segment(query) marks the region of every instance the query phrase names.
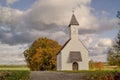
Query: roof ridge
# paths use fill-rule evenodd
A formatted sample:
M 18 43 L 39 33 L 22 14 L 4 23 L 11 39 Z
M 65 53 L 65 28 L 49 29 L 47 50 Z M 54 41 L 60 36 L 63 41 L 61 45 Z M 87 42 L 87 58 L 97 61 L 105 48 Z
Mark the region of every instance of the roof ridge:
M 68 43 L 71 39 L 70 39 L 67 41 L 66 42 L 61 48 L 58 52 L 57 55 L 61 52 L 61 51 Z

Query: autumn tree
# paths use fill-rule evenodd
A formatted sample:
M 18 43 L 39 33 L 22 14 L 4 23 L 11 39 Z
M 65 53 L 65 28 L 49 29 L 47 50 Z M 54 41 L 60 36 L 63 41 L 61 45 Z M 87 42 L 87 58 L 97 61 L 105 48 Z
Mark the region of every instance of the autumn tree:
M 90 60 L 89 63 L 89 68 L 92 69 L 97 69 L 102 70 L 104 67 L 104 63 L 102 62 L 96 62 L 92 60 Z
M 104 63 L 102 62 L 95 62 L 95 65 L 97 69 L 102 70 L 104 67 Z
M 52 40 L 47 38 L 40 38 L 35 41 L 33 43 L 28 49 L 24 51 L 24 55 L 28 64 L 28 66 L 29 66 L 31 70 L 37 71 L 42 70 L 55 70 L 56 68 L 56 55 L 59 50 L 60 50 L 61 46 L 61 45 L 58 44 L 58 42 Z

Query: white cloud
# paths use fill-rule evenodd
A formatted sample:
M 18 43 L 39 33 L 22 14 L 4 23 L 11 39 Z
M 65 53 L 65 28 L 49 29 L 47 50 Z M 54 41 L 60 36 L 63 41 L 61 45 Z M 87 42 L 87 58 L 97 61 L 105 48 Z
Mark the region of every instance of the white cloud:
M 99 39 L 98 44 L 99 47 L 111 47 L 113 42 L 112 41 L 111 39 L 107 38 L 102 38 L 104 39 Z
M 52 36 L 49 38 L 53 38 L 52 39 L 57 41 L 61 44 L 63 45 L 68 39 L 69 39 L 67 34 L 66 33 L 62 31 L 60 31 L 50 34 Z
M 0 44 L 0 64 L 7 64 L 7 65 L 11 64 L 15 64 L 19 65 L 22 64 L 26 64 L 25 59 L 23 55 L 24 48 L 19 48 L 22 47 L 26 47 L 26 45 L 22 45 L 10 46 L 6 44 Z
M 7 5 L 8 5 L 15 4 L 13 3 L 20 1 L 18 0 L 6 0 Z
M 91 46 L 94 40 L 92 39 L 94 39 L 93 36 L 92 38 L 93 34 L 86 34 L 82 35 L 81 36 L 81 33 L 79 37 L 88 49 L 90 46 L 90 44 Z M 94 35 L 94 36 L 95 36 L 96 35 Z
M 37 0 L 32 6 L 32 7 L 25 11 L 21 11 L 16 9 L 9 8 L 0 6 L 0 45 L 5 47 L 0 49 L 1 53 L 0 52 L 1 57 L 2 55 L 4 56 L 8 53 L 10 54 L 4 58 L 0 58 L 2 64 L 2 59 L 5 63 L 12 58 L 12 61 L 17 60 L 15 61 L 23 60 L 23 57 L 18 57 L 16 53 L 21 53 L 17 48 L 21 47 L 17 45 L 28 44 L 29 44 L 33 42 L 36 39 L 40 37 L 47 37 L 57 41 L 62 44 L 66 42 L 64 41 L 67 41 L 69 37 L 68 31 L 68 25 L 71 18 L 73 5 L 75 9 L 75 13 L 77 20 L 78 20 L 80 25 L 79 28 L 80 38 L 87 47 L 90 52 L 90 55 L 98 55 L 105 54 L 105 52 L 107 49 L 107 48 L 111 46 L 112 42 L 109 38 L 101 38 L 98 36 L 100 32 L 106 32 L 106 31 L 114 29 L 114 25 L 119 21 L 116 19 L 110 19 L 106 18 L 100 19 L 93 14 L 92 12 L 93 8 L 90 7 L 91 0 Z M 7 0 L 7 4 L 11 5 L 12 4 L 19 0 Z M 105 11 L 100 12 L 104 15 L 110 14 Z M 3 44 L 8 44 L 7 46 Z M 12 55 L 13 55 L 15 56 L 11 56 Z M 9 58 L 10 55 L 11 57 Z
M 40 22 L 44 22 L 46 24 L 51 24 L 51 23 L 59 25 L 68 25 L 72 14 L 72 10 L 73 6 L 72 7 L 73 3 L 73 0 L 48 0 L 42 1 L 44 0 L 39 0 L 31 7 L 33 8 L 29 9 L 26 15 L 28 15 L 27 18 L 29 18 L 29 17 L 33 19 L 30 21 Z M 90 10 L 91 12 L 91 8 L 88 7 L 90 6 L 86 6 L 90 3 L 91 0 L 78 0 L 75 2 L 81 5 L 81 7 L 80 9 L 77 4 L 76 6 L 77 6 L 75 10 L 75 13 L 78 18 L 80 23 L 81 23 L 80 27 L 82 27 L 83 29 L 83 27 L 88 29 L 87 27 L 92 26 L 90 25 L 92 24 L 91 21 L 94 22 L 97 20 L 91 13 Z M 83 26 L 87 26 L 85 27 Z
M 98 61 L 102 62 L 106 62 L 107 60 L 107 55 L 106 54 L 102 54 L 102 55 L 93 56 L 89 57 L 89 60 L 93 59 L 91 60 L 95 61 L 100 62 Z
M 92 37 L 93 41 L 93 43 L 92 44 L 88 46 L 88 49 L 90 54 L 89 54 L 91 57 L 94 56 L 106 55 L 107 53 L 107 52 L 112 45 L 112 39 L 108 38 Z
M 104 17 L 106 16 L 104 15 L 108 15 L 110 14 L 106 11 L 104 10 L 101 12 Z
M 20 24 L 17 22 L 19 22 L 21 17 L 22 17 L 23 13 L 24 12 L 16 9 L 14 9 L 0 6 L 0 25 L 1 23 L 4 27 L 6 24 L 6 28 L 8 25 L 8 28 L 12 26 L 16 26 L 17 27 L 16 25 Z

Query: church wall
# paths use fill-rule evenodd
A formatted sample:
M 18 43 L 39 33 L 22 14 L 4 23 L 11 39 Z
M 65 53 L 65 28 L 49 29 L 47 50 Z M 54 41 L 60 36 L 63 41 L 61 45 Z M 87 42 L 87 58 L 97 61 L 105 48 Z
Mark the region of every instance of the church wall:
M 81 40 L 77 41 L 79 42 L 79 44 L 83 45 L 79 47 L 82 47 L 80 49 L 82 58 L 82 62 L 79 62 L 79 69 L 82 70 L 88 70 L 89 68 L 89 63 L 88 65 L 89 61 L 88 58 L 89 60 L 88 56 L 88 52 L 84 45 L 79 41 Z
M 61 57 L 62 59 L 61 54 L 60 52 L 57 56 L 57 70 L 61 70 L 61 66 L 62 68 L 61 63 Z
M 72 64 L 69 59 L 70 50 L 71 51 L 80 51 L 81 53 L 82 61 L 77 63 L 79 64 L 79 70 L 88 70 L 88 52 L 81 42 L 79 40 L 73 39 L 64 47 L 64 49 L 62 51 L 62 55 L 61 53 L 62 57 L 62 65 L 61 63 L 62 67 L 62 70 L 72 70 Z
M 88 52 L 84 45 L 82 43 L 79 39 L 79 35 L 78 30 L 79 23 L 78 23 L 74 14 L 73 14 L 69 25 L 70 35 L 70 40 L 64 47 L 61 51 L 61 58 L 58 56 L 59 61 L 58 59 L 58 66 L 59 64 L 58 68 L 61 70 L 72 70 L 74 61 L 76 61 L 77 62 L 79 66 L 78 69 L 81 70 L 88 70 L 89 66 L 88 68 Z M 77 54 L 77 55 L 74 54 L 75 51 L 75 53 L 78 52 L 79 54 L 79 51 L 81 55 Z M 70 58 L 70 52 L 73 52 L 72 56 Z M 79 56 L 79 57 L 78 60 L 76 56 Z M 81 59 L 80 58 L 82 58 L 82 62 Z M 73 60 L 72 58 L 73 56 Z M 59 63 L 60 61 L 60 65 Z

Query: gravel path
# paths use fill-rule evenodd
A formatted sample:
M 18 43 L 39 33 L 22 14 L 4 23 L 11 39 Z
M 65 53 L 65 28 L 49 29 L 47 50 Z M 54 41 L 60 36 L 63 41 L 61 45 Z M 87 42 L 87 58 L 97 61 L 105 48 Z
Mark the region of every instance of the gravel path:
M 30 80 L 85 80 L 83 79 L 82 78 L 83 74 L 81 73 L 75 73 L 67 72 L 69 73 L 65 72 L 59 72 L 45 71 L 31 71 L 30 78 Z

